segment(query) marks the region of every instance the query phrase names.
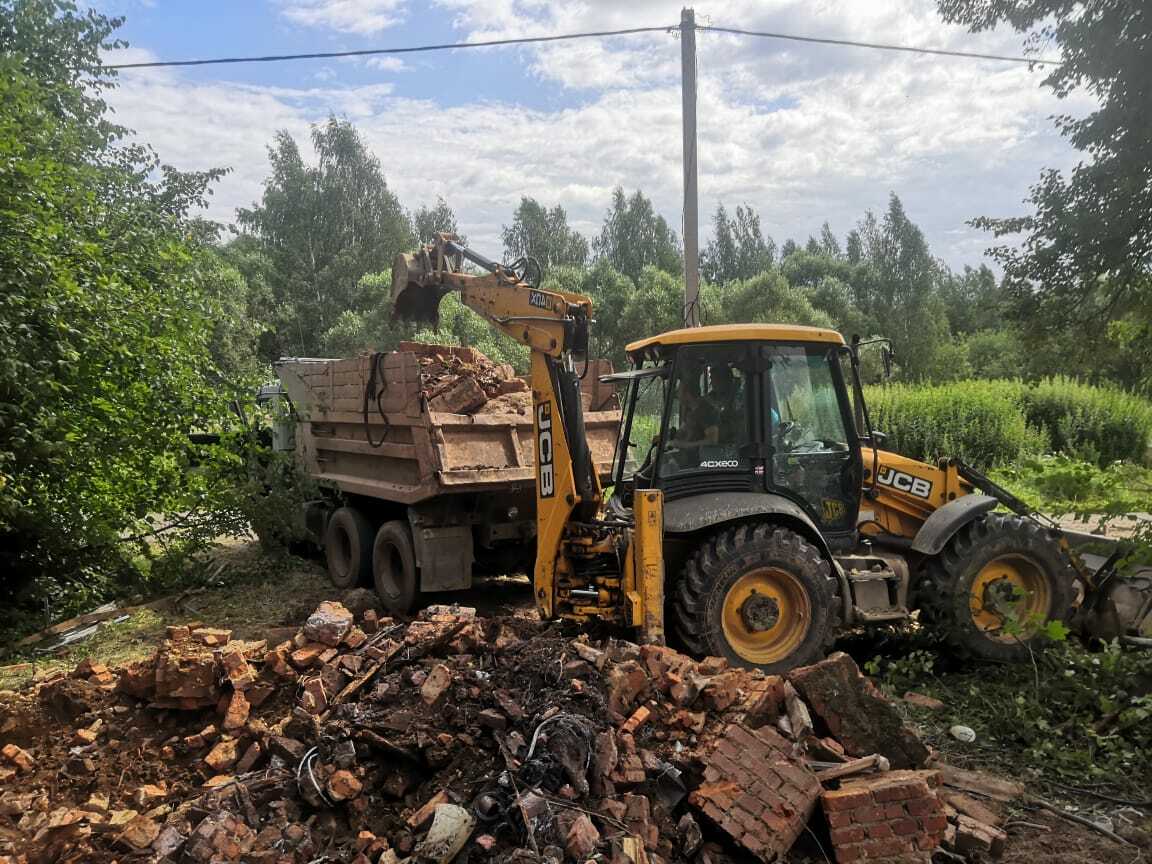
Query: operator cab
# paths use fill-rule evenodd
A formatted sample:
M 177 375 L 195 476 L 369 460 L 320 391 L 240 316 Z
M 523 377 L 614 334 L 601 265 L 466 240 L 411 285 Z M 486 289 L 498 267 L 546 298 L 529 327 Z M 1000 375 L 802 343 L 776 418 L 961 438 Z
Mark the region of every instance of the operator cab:
M 821 328 L 755 324 L 713 326 L 674 331 L 628 345 L 631 370 L 604 379 L 627 384 L 623 420 L 613 470 L 614 494 L 609 509 L 618 513 L 630 506 L 635 489 L 662 489 L 667 503 L 700 495 L 775 493 L 799 506 L 834 547 L 854 545 L 862 475 L 860 447 L 849 389 L 855 390 L 849 350 L 838 333 Z

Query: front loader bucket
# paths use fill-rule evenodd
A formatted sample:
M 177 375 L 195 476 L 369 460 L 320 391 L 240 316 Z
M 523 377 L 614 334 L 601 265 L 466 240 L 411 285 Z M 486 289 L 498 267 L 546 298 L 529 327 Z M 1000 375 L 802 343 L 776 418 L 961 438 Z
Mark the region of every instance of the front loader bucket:
M 404 320 L 437 326 L 439 321 L 438 309 L 442 298 L 452 289 L 432 281 L 420 257 L 399 253 L 394 260 L 392 268 L 392 295 L 393 319 Z
M 1065 534 L 1086 572 L 1087 584 L 1083 601 L 1073 617 L 1073 626 L 1082 636 L 1108 642 L 1117 639 L 1132 645 L 1152 648 L 1152 566 L 1128 563 L 1124 560 L 1132 549 L 1123 541 L 1067 530 Z

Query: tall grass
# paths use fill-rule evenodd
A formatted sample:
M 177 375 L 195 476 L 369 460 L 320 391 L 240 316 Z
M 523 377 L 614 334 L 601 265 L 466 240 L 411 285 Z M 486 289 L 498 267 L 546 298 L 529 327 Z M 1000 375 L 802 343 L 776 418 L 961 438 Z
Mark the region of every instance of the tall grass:
M 1046 431 L 1052 450 L 1103 466 L 1119 460 L 1139 461 L 1145 458 L 1152 426 L 1152 403 L 1116 387 L 1088 385 L 1066 377 L 1057 377 L 1044 380 L 1025 388 L 1022 394 L 1024 411 L 1029 423 Z
M 944 456 L 956 456 L 981 467 L 998 467 L 1046 452 L 1061 452 L 1102 466 L 1118 460 L 1144 461 L 1152 428 L 1152 403 L 1116 388 L 1091 386 L 1066 378 L 1053 378 L 1034 383 L 1004 380 L 971 380 L 939 385 L 886 384 L 865 388 L 874 427 L 889 434 L 886 448 L 914 458 L 932 460 Z

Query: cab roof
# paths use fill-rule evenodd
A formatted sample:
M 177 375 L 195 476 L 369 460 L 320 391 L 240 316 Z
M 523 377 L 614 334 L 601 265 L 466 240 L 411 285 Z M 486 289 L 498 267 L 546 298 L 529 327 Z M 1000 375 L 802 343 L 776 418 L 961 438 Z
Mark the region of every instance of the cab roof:
M 701 343 L 741 341 L 811 342 L 844 345 L 844 340 L 840 333 L 830 329 L 800 325 L 746 323 L 707 326 L 674 330 L 631 343 L 626 346 L 626 351 L 630 353 L 652 347 Z

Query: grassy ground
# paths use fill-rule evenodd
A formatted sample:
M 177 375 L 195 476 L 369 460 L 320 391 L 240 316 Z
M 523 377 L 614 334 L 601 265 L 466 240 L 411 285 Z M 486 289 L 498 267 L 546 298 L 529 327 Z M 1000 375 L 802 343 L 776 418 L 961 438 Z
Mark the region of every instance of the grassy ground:
M 214 627 L 231 628 L 239 638 L 263 638 L 270 629 L 297 624 L 322 600 L 338 596 L 319 564 L 295 557 L 265 557 L 257 544 L 235 543 L 222 546 L 213 553 L 210 565 L 215 577 L 210 585 L 168 597 L 132 612 L 127 622 L 102 624 L 93 636 L 60 652 L 47 655 L 36 652 L 34 648 L 8 656 L 2 662 L 10 671 L 0 668 L 0 689 L 15 689 L 37 676 L 59 668 L 70 669 L 87 656 L 111 666 L 147 657 L 162 638 L 167 625 L 201 622 Z

